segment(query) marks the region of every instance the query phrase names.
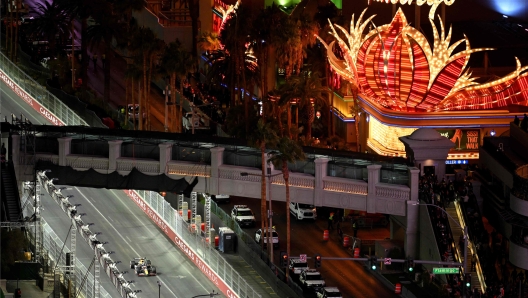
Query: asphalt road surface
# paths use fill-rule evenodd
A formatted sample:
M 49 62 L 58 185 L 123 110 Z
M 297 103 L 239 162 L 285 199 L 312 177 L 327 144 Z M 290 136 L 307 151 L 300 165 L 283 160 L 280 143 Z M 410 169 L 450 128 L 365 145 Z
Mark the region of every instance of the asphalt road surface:
M 109 242 L 104 246 L 107 251 L 116 251 L 110 257 L 115 261 L 122 261 L 117 266 L 122 271 L 129 271 L 125 276 L 127 280 L 134 280 L 133 289 L 141 290 L 137 297 L 158 297 L 158 289 L 157 281 L 162 281 L 161 297 L 189 297 L 208 294 L 214 291 L 219 292 L 218 288 L 182 253 L 175 246 L 163 233 L 125 194 L 122 190 L 113 190 L 69 187 L 61 192 L 65 195 L 74 195 L 69 201 L 73 204 L 83 204 L 77 208 L 79 213 L 87 213 L 82 218 L 85 223 L 95 223 L 89 228 L 93 232 L 102 232 L 97 240 Z M 44 208 L 43 215 L 47 222 L 52 226 L 59 237 L 64 239 L 70 225 L 69 219 L 56 202 L 46 195 L 43 201 Z M 157 268 L 158 276 L 142 277 L 136 276 L 129 266 L 129 261 L 136 257 L 145 257 L 151 260 L 153 265 Z M 83 240 L 78 242 L 77 247 L 78 251 L 77 255 L 83 264 L 88 268 L 93 253 L 87 243 Z M 102 274 L 101 283 L 109 293 L 117 293 L 106 276 Z
M 34 124 L 40 124 L 51 125 L 51 123 L 26 103 L 17 95 L 0 79 L 0 122 L 4 121 L 6 116 L 8 122 L 11 122 L 11 114 L 16 115 L 19 119 L 21 114 L 30 121 Z
M 333 287 L 338 287 L 345 298 L 358 297 L 397 297 L 394 292 L 388 289 L 371 274 L 362 263 L 353 261 L 323 260 L 320 271 L 326 282 L 326 286 Z M 291 214 L 291 257 L 297 257 L 301 254 L 306 254 L 309 258 L 318 253 L 323 257 L 338 257 L 349 258 L 353 257 L 341 246 L 336 230 L 330 232 L 330 240 L 326 242 L 322 240 L 323 232 L 327 225 L 326 219 L 320 218 L 315 221 L 311 220 L 298 221 Z M 273 223 L 279 235 L 280 247 L 274 250 L 275 265 L 279 263 L 280 251 L 286 251 L 286 203 L 273 201 Z M 260 200 L 256 199 L 231 196 L 228 204 L 222 203 L 218 205 L 229 215 L 234 205 L 248 205 L 254 212 L 257 224 L 255 228 L 247 228 L 243 229 L 254 239 L 255 231 L 261 227 L 260 214 Z M 361 230 L 358 236 L 367 239 L 378 239 L 380 233 L 375 230 Z M 308 260 L 309 267 L 314 268 L 313 260 Z M 372 235 L 368 235 L 371 231 L 375 231 Z

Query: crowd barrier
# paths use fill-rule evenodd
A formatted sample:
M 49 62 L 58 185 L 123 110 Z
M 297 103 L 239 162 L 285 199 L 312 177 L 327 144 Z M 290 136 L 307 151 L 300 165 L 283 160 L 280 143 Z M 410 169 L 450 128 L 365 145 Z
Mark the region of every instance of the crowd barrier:
M 10 60 L 4 54 L 0 52 L 0 77 L 23 101 L 29 105 L 40 114 L 52 123 L 59 126 L 70 125 L 74 126 L 81 125 L 86 126 L 87 124 L 84 120 L 52 94 L 43 86 L 29 76 Z

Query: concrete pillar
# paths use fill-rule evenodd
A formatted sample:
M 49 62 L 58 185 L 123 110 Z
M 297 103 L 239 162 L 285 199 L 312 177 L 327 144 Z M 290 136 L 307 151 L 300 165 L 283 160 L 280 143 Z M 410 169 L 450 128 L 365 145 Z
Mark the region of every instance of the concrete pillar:
M 323 202 L 323 201 L 324 193 L 323 195 L 324 187 L 324 183 L 323 179 L 327 176 L 327 171 L 329 159 L 327 158 L 319 158 L 315 159 L 315 171 L 314 198 L 314 202 L 316 206 L 321 206 Z
M 367 212 L 370 213 L 376 213 L 376 186 L 379 182 L 380 173 L 381 165 L 369 165 L 368 167 L 367 165 L 368 173 L 368 182 L 367 205 Z
M 66 157 L 70 154 L 71 150 L 71 142 L 72 138 L 68 137 L 61 137 L 63 138 L 58 138 L 59 146 L 59 166 L 67 166 Z
M 405 251 L 407 257 L 413 258 L 413 259 L 417 257 L 418 237 L 417 238 L 418 233 L 419 215 L 419 207 L 418 202 L 412 201 L 407 201 L 407 212 L 406 221 L 407 219 L 406 227 L 406 231 L 404 247 Z
M 419 200 L 419 188 L 418 190 L 419 184 L 419 175 L 420 171 L 418 168 L 414 167 L 410 167 L 408 168 L 409 176 L 409 180 L 410 196 L 409 200 L 416 202 L 420 201 Z
M 117 170 L 117 159 L 121 157 L 121 148 L 122 140 L 111 140 L 113 141 L 108 141 L 109 147 L 109 166 L 108 171 L 109 173 L 114 171 Z
M 171 143 L 160 143 L 159 146 L 160 153 L 159 154 L 160 170 L 160 174 L 164 174 L 167 173 L 167 163 L 172 160 L 172 148 L 173 144 Z
M 223 163 L 223 153 L 225 149 L 226 148 L 220 147 L 215 147 L 210 149 L 211 153 L 211 169 L 210 186 L 210 190 L 211 194 L 219 194 L 219 167 L 224 164 Z

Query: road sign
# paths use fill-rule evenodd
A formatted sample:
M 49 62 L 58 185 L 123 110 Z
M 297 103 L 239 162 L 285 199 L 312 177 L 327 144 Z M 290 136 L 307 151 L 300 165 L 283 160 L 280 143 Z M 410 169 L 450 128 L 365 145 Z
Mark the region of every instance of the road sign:
M 301 254 L 300 257 L 300 261 L 303 262 L 307 262 L 307 255 L 305 254 Z
M 387 265 L 391 265 L 391 258 L 384 258 L 384 264 Z
M 459 268 L 433 268 L 433 274 L 458 274 L 459 272 Z

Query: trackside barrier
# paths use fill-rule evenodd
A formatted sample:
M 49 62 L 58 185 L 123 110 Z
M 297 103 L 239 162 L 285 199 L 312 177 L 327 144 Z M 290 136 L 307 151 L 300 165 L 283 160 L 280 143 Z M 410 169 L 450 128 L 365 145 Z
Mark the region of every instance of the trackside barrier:
M 91 232 L 88 225 L 83 222 L 80 215 L 77 215 L 76 207 L 70 203 L 68 197 L 65 197 L 57 187 L 47 177 L 43 171 L 37 174 L 38 181 L 48 193 L 65 212 L 75 223 L 80 234 L 87 244 L 89 244 L 97 258 L 96 262 L 100 264 L 101 272 L 105 272 L 122 297 L 127 298 L 137 298 L 136 292 L 131 288 L 129 284 L 118 269 L 115 262 L 110 258 L 110 254 L 103 247 L 104 244 L 97 240 L 97 234 Z M 111 297 L 104 288 L 100 287 L 100 282 L 94 279 L 93 275 L 90 272 L 81 292 L 85 298 Z M 53 241 L 46 242 L 46 237 L 44 240 L 44 249 L 48 252 L 51 257 L 59 256 L 63 243 L 55 234 Z M 86 269 L 77 258 L 75 263 L 76 285 L 79 286 L 87 271 Z M 65 257 L 61 257 L 59 266 L 66 266 Z M 63 255 L 70 251 L 67 247 L 64 247 Z M 68 280 L 68 274 L 63 274 L 66 281 Z M 31 206 L 26 209 L 30 212 L 33 207 Z M 48 230 L 53 230 L 46 224 Z
M 246 297 L 250 298 L 261 297 L 229 263 L 223 258 L 221 254 L 211 247 L 199 233 L 191 233 L 189 230 L 189 224 L 183 220 L 164 198 L 156 192 L 148 191 L 143 191 L 125 190 L 126 195 L 139 206 L 151 219 L 185 254 L 228 298 L 241 297 Z
M 53 264 L 58 264 L 56 259 L 60 252 L 63 245 L 62 241 L 42 217 L 43 245 L 44 255 L 48 255 Z M 89 274 L 87 279 L 80 293 L 80 297 L 89 298 L 94 297 L 93 292 L 94 286 L 94 279 L 92 274 Z M 66 266 L 66 260 L 65 255 L 71 251 L 66 245 L 63 251 L 62 257 L 60 258 L 58 270 L 60 270 L 64 284 L 68 284 L 71 275 L 65 273 L 61 266 Z M 75 277 L 78 285 L 88 271 L 78 258 L 76 258 L 75 265 Z M 34 212 L 34 208 L 31 198 L 29 202 L 23 210 L 24 217 L 31 216 Z M 111 298 L 111 295 L 103 288 L 101 288 L 100 297 L 107 298 Z M 28 229 L 30 236 L 33 237 L 34 229 Z
M 36 81 L 25 73 L 2 53 L 0 51 L 0 78 L 26 103 L 48 120 L 55 125 L 62 126 L 67 125 L 74 126 L 81 125 L 86 126 L 87 124 L 84 120 Z

